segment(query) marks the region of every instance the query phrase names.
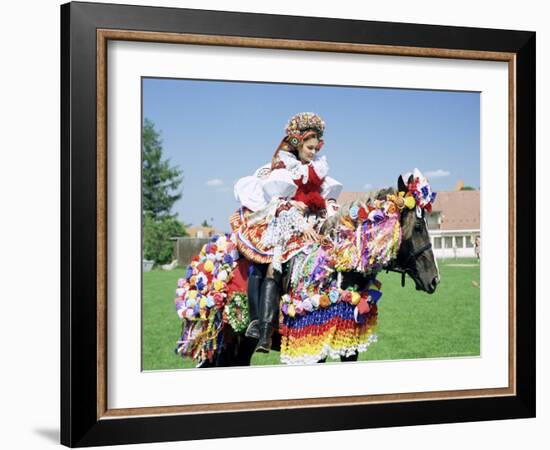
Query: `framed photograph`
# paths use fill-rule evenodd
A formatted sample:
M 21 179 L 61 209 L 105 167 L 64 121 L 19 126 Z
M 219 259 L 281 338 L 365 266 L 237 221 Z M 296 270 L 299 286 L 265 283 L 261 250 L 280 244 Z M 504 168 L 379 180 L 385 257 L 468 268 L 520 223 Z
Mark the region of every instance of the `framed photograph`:
M 73 447 L 535 417 L 535 32 L 73 2 L 61 6 L 62 277 L 61 348 L 61 443 Z

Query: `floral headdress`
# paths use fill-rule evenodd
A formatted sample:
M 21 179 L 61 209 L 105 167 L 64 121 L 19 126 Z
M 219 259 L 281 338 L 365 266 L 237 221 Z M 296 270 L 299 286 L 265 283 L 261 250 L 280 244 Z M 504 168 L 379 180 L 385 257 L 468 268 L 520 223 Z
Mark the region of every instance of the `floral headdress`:
M 426 209 L 430 214 L 432 210 L 432 206 L 435 201 L 436 196 L 436 192 L 433 192 L 429 183 L 425 176 L 416 168 L 415 168 L 412 174 L 412 181 L 407 184 L 408 191 L 414 198 L 416 206 L 422 209 Z
M 315 133 L 319 139 L 318 151 L 321 148 L 324 142 L 321 138 L 322 138 L 325 128 L 325 124 L 321 117 L 314 113 L 310 112 L 302 112 L 295 115 L 290 119 L 285 128 L 289 143 L 295 148 L 309 136 Z
M 325 123 L 318 114 L 310 112 L 301 112 L 290 118 L 285 128 L 285 135 L 275 152 L 272 159 L 272 169 L 276 169 L 284 165 L 278 156 L 280 151 L 295 152 L 300 144 L 312 135 L 316 135 L 319 140 L 316 151 L 320 151 L 325 142 L 322 138 L 325 128 Z

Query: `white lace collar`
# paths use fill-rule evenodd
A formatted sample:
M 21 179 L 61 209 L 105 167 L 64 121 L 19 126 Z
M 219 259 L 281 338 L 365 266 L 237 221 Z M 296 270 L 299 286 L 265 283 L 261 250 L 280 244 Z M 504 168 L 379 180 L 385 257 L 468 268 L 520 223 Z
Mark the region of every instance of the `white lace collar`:
M 291 174 L 294 180 L 302 177 L 304 183 L 307 183 L 308 177 L 308 168 L 309 164 L 313 165 L 313 167 L 316 173 L 322 180 L 328 173 L 329 166 L 325 156 L 316 155 L 311 163 L 306 164 L 303 163 L 296 158 L 291 152 L 281 151 L 278 156 L 285 165 L 286 168 Z

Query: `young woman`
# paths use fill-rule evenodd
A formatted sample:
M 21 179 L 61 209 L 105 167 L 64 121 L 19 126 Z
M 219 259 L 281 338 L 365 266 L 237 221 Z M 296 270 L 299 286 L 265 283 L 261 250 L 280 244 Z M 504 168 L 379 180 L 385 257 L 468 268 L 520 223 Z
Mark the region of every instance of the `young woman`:
M 269 352 L 271 345 L 271 337 L 278 321 L 282 264 L 311 243 L 320 240 L 319 230 L 325 219 L 337 211 L 336 199 L 342 190 L 342 184 L 327 176 L 329 167 L 325 157 L 317 155 L 324 144 L 323 137 L 326 123 L 315 113 L 303 112 L 291 117 L 285 129 L 285 135 L 275 152 L 271 162 L 258 169 L 253 176 L 244 177 L 237 182 L 234 189 L 235 196 L 242 206 L 230 217 L 231 226 L 237 237 L 237 245 L 240 253 L 252 262 L 248 280 L 248 299 L 251 322 L 246 332 L 247 336 L 258 339 L 256 351 Z

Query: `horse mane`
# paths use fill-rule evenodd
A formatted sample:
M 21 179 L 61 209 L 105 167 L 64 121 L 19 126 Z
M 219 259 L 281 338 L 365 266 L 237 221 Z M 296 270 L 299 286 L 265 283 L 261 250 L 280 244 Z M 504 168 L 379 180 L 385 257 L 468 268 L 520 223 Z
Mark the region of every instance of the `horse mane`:
M 341 205 L 339 211 L 324 222 L 320 230 L 321 234 L 330 234 L 336 227 L 342 217 L 348 215 L 351 207 L 355 205 L 363 204 L 367 205 L 376 200 L 381 200 L 385 199 L 387 195 L 393 194 L 396 192 L 393 187 L 389 187 L 375 190 L 363 193 L 360 197 L 350 202 Z
M 349 214 L 349 211 L 352 206 L 362 204 L 368 205 L 377 200 L 385 200 L 387 195 L 396 194 L 396 190 L 392 187 L 387 188 L 375 190 L 363 193 L 355 200 L 340 205 L 340 208 L 337 213 L 326 219 L 320 230 L 320 234 L 327 236 L 336 233 L 341 218 Z M 296 260 L 293 257 L 288 268 L 283 278 L 283 288 L 284 292 L 288 292 L 291 280 L 289 275 L 292 271 Z

